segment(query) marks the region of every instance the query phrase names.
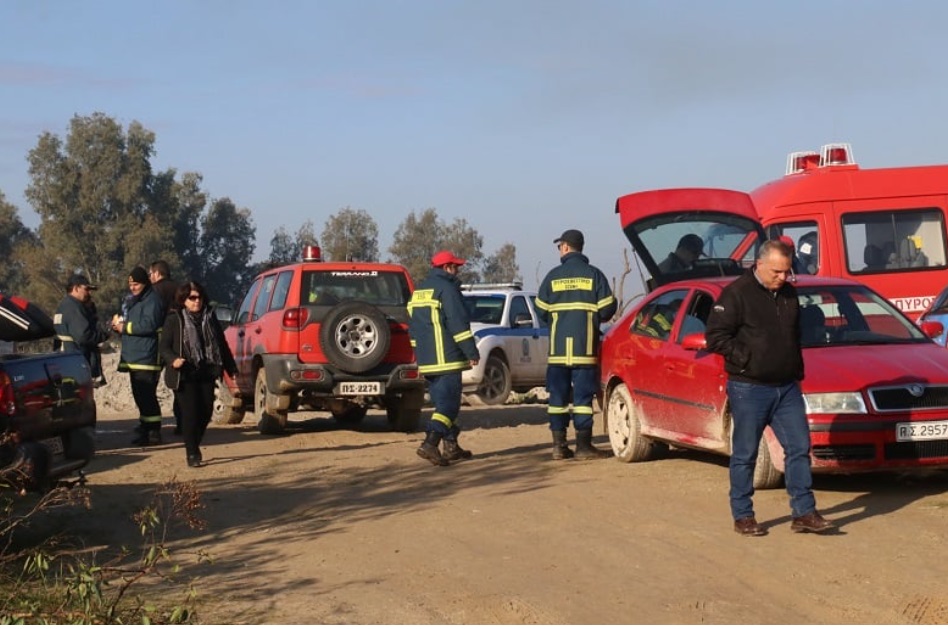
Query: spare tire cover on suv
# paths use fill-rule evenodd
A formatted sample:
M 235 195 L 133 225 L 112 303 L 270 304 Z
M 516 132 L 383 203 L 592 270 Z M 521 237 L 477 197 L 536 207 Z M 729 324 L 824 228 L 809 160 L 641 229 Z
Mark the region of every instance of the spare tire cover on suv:
M 320 331 L 320 343 L 323 352 L 332 364 L 341 370 L 351 373 L 362 373 L 370 370 L 379 365 L 388 354 L 391 338 L 389 324 L 384 314 L 377 308 L 367 303 L 359 301 L 345 301 L 332 308 L 323 319 Z

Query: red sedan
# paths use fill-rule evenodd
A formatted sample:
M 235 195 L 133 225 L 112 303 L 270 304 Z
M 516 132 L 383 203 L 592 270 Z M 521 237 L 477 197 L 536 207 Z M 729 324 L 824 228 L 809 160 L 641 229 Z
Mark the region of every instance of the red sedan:
M 703 330 L 712 305 L 725 285 L 747 269 L 764 237 L 755 218 L 687 207 L 687 195 L 665 205 L 654 201 L 619 208 L 625 231 L 651 276 L 652 292 L 611 327 L 604 337 L 601 354 L 604 419 L 613 450 L 621 461 L 642 461 L 660 455 L 669 445 L 730 454 L 730 423 L 723 358 L 706 350 Z M 948 467 L 948 355 L 929 338 L 942 332 L 941 323 L 927 323 L 924 332 L 872 289 L 851 280 L 797 276 L 795 280 L 801 307 L 801 338 L 806 374 L 802 385 L 811 432 L 813 472 L 849 472 L 918 467 Z M 783 452 L 768 427 L 763 439 L 754 480 L 755 488 L 774 488 L 782 482 Z M 671 260 L 677 244 L 694 245 L 688 235 L 697 235 L 702 246 L 693 255 L 682 249 L 681 260 Z M 667 273 L 669 259 L 676 267 Z

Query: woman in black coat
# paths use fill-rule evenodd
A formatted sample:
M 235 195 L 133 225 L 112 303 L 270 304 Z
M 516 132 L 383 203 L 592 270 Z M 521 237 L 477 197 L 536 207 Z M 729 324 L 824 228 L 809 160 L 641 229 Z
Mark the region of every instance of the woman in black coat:
M 179 286 L 175 294 L 174 309 L 166 318 L 161 338 L 160 353 L 165 365 L 165 384 L 173 391 L 181 410 L 182 426 L 188 466 L 201 467 L 203 463 L 200 445 L 212 415 L 216 382 L 225 371 L 233 377 L 236 373 L 236 364 L 224 337 L 222 329 L 212 309 L 208 307 L 206 290 L 196 281 L 187 281 Z

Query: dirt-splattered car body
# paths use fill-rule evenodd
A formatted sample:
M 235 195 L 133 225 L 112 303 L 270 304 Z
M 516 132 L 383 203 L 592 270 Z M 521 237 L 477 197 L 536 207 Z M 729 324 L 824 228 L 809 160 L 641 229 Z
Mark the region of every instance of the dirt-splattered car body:
M 613 450 L 625 462 L 649 459 L 671 445 L 730 454 L 730 425 L 723 358 L 706 350 L 703 330 L 713 304 L 727 284 L 750 267 L 763 236 L 750 205 L 744 217 L 689 204 L 690 196 L 678 191 L 666 197 L 650 192 L 645 199 L 620 198 L 623 226 L 638 254 L 644 243 L 660 243 L 666 253 L 684 234 L 697 234 L 705 244 L 702 255 L 691 268 L 678 268 L 673 275 L 664 273 L 657 262 L 665 255 L 655 249 L 641 257 L 652 274 L 653 291 L 608 330 L 601 349 L 601 384 L 605 398 L 604 415 Z M 814 472 L 850 472 L 900 468 L 948 466 L 948 361 L 930 337 L 942 332 L 940 324 L 926 325 L 924 331 L 873 290 L 852 280 L 803 276 L 794 278 L 801 306 L 800 324 L 806 376 L 802 383 L 811 435 Z M 780 484 L 784 453 L 768 428 L 762 441 L 754 483 L 759 489 Z

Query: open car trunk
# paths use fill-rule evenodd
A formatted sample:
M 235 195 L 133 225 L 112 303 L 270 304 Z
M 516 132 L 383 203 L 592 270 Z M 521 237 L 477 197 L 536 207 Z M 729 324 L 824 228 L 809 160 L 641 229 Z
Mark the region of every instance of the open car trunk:
M 625 234 L 650 275 L 648 290 L 674 281 L 704 277 L 739 275 L 752 264 L 765 237 L 756 209 L 749 195 L 742 192 L 718 189 L 688 188 L 648 191 L 626 195 L 617 199 L 616 208 Z

